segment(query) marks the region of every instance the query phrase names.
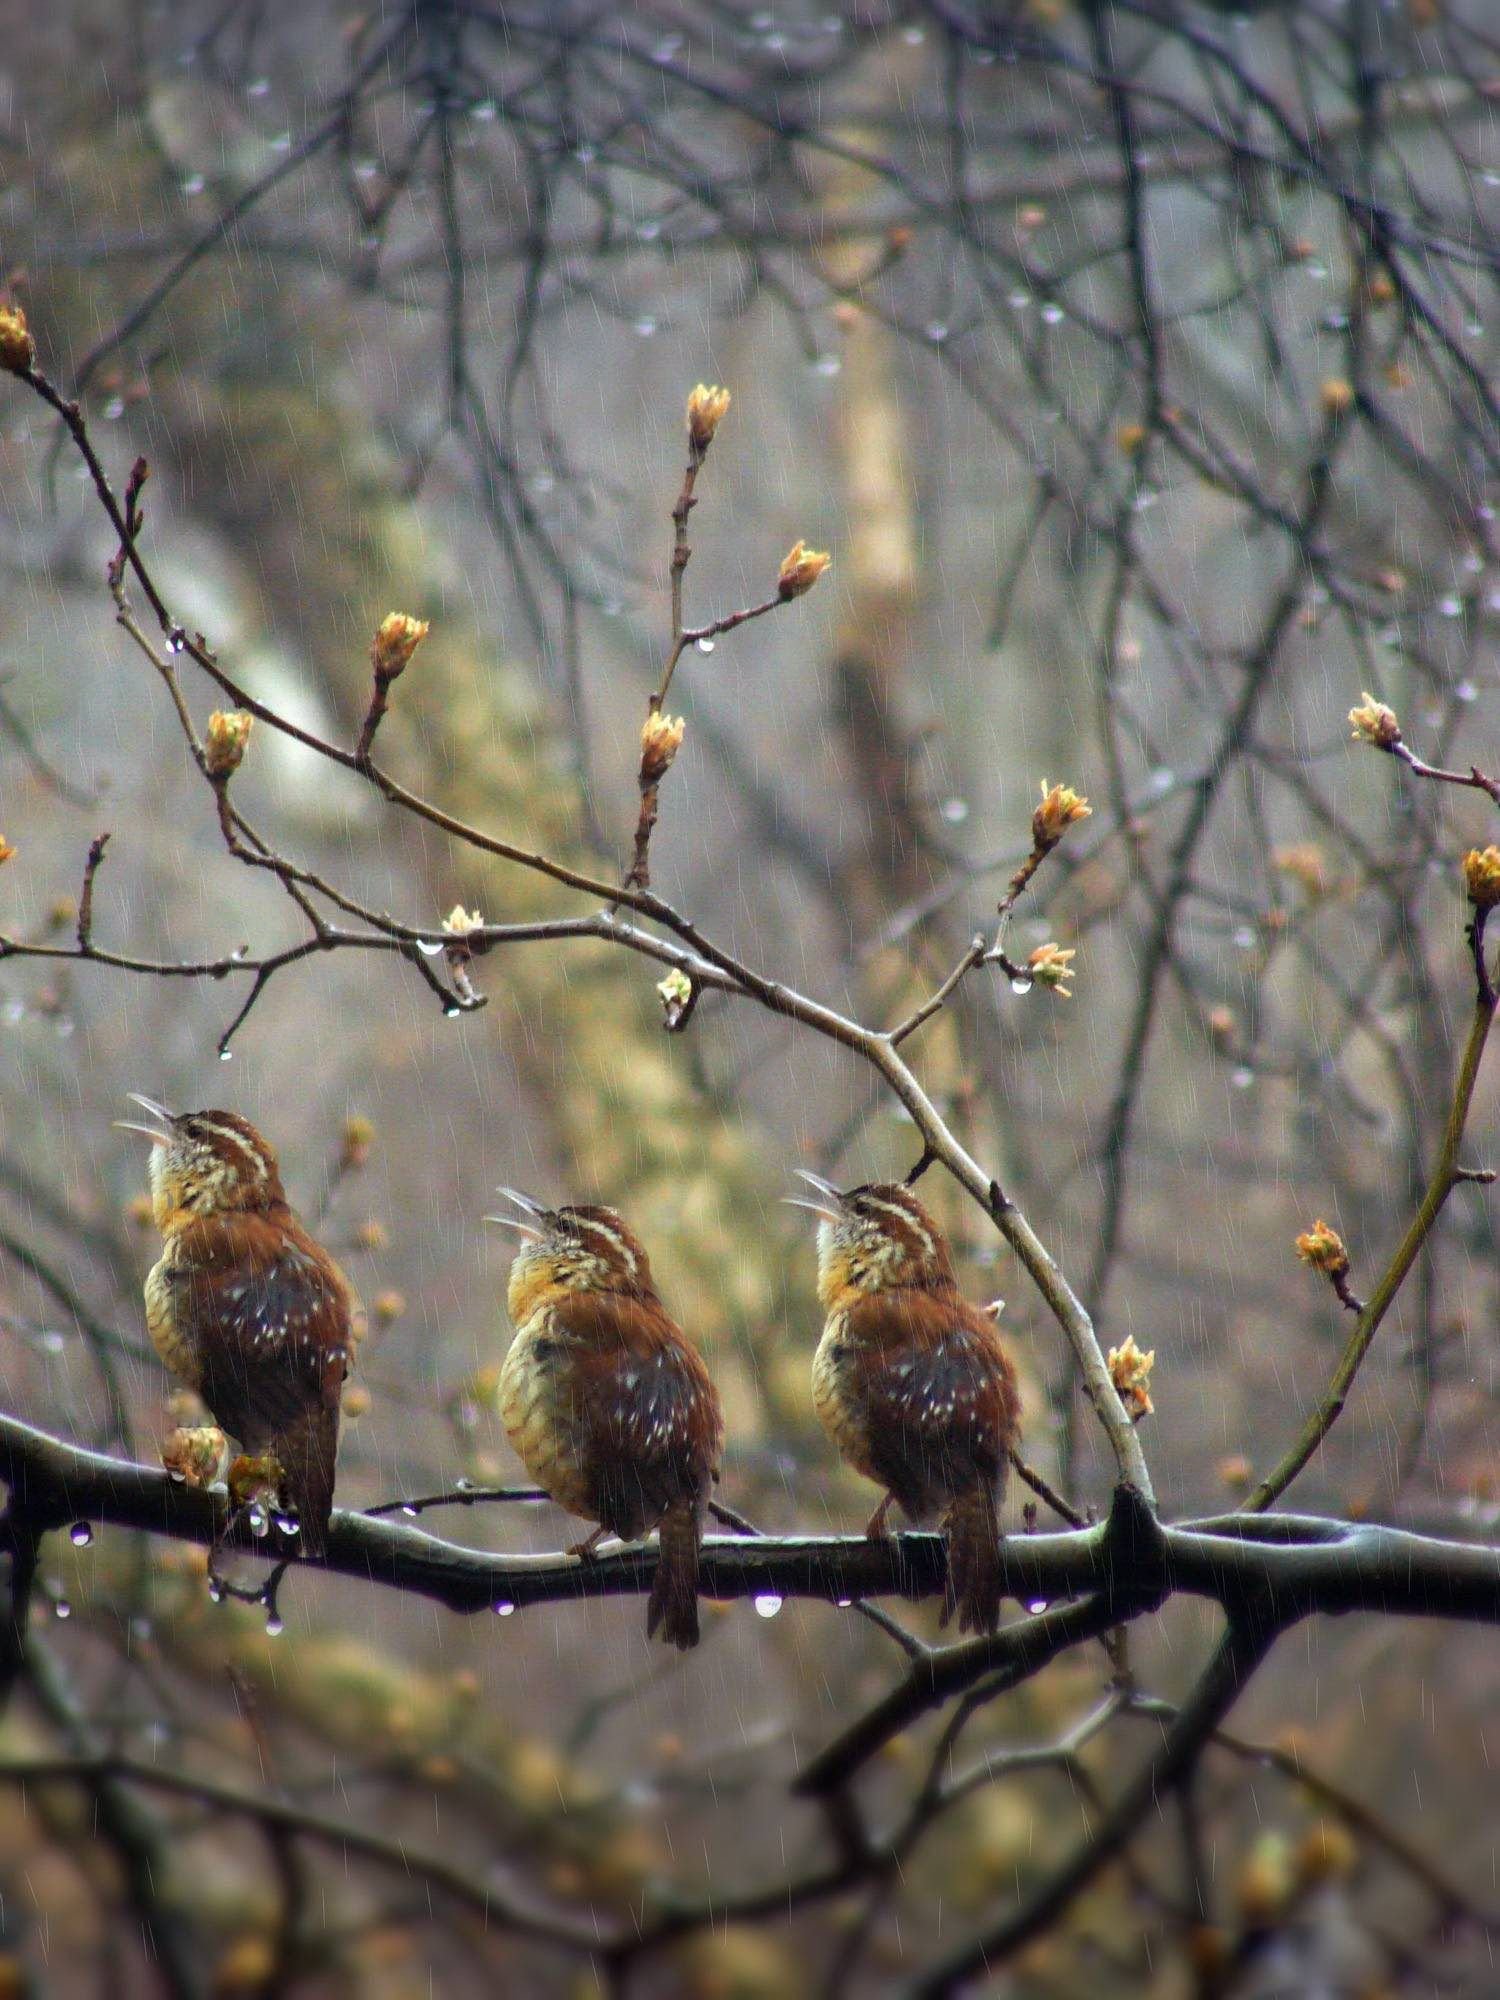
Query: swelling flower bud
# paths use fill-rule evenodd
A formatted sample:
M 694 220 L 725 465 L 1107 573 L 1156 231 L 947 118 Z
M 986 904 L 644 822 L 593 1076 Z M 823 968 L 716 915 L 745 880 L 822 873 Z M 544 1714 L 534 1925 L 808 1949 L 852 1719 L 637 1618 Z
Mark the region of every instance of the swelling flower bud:
M 829 553 L 809 549 L 800 538 L 782 561 L 778 575 L 778 590 L 783 601 L 802 596 L 814 586 L 832 561 Z
M 644 786 L 659 783 L 673 763 L 685 737 L 685 718 L 674 718 L 654 709 L 647 717 L 641 732 L 641 749 L 640 783 Z
M 442 922 L 442 929 L 451 938 L 462 939 L 483 928 L 484 920 L 478 911 L 469 912 L 461 903 L 455 905 Z
M 1131 1335 L 1120 1347 L 1109 1349 L 1107 1356 L 1107 1365 L 1116 1390 L 1132 1422 L 1138 1422 L 1153 1412 L 1154 1407 L 1149 1390 L 1150 1377 L 1154 1365 L 1155 1350 L 1141 1351 Z
M 377 679 L 386 682 L 392 681 L 403 672 L 430 628 L 428 621 L 419 620 L 402 613 L 393 612 L 386 615 L 376 631 L 372 647 L 372 662 Z
M 691 979 L 681 969 L 673 968 L 655 987 L 663 1005 L 665 1026 L 669 1031 L 676 1029 L 683 1019 L 693 999 L 694 990 Z
M 1350 1267 L 1346 1249 L 1338 1233 L 1319 1218 L 1312 1229 L 1297 1236 L 1295 1246 L 1298 1257 L 1313 1269 L 1330 1278 L 1338 1278 L 1347 1275 Z
M 209 776 L 216 779 L 225 779 L 237 769 L 242 761 L 253 724 L 253 716 L 243 711 L 215 711 L 209 718 L 205 739 L 205 764 Z
M 1045 779 L 1041 783 L 1042 800 L 1032 817 L 1033 846 L 1037 852 L 1046 852 L 1057 845 L 1071 825 L 1092 814 L 1092 809 L 1085 798 L 1066 785 L 1051 785 Z
M 1352 727 L 1352 739 L 1386 751 L 1392 750 L 1403 738 L 1395 712 L 1365 690 L 1361 705 L 1349 709 L 1348 719 Z
M 1027 966 L 1034 981 L 1055 991 L 1060 998 L 1072 998 L 1072 987 L 1068 983 L 1074 976 L 1071 960 L 1076 956 L 1076 948 L 1064 948 L 1050 941 L 1035 948 L 1028 956 Z
M 228 1442 L 224 1432 L 215 1425 L 181 1426 L 169 1434 L 161 1449 L 162 1464 L 174 1480 L 200 1490 L 223 1482 L 229 1458 Z
M 711 386 L 699 383 L 689 395 L 686 412 L 688 432 L 692 443 L 699 451 L 706 450 L 731 404 L 731 392 L 720 386 Z
M 345 1171 L 358 1170 L 366 1165 L 376 1138 L 376 1128 L 369 1118 L 356 1114 L 346 1118 L 341 1137 L 340 1166 Z
M 278 1510 L 282 1503 L 282 1490 L 285 1474 L 281 1462 L 272 1452 L 253 1455 L 241 1455 L 235 1458 L 229 1468 L 227 1481 L 231 1500 L 237 1507 L 259 1506 L 267 1510 Z
M 1466 892 L 1470 902 L 1478 909 L 1488 910 L 1500 905 L 1500 848 L 1491 845 L 1481 850 L 1470 850 L 1463 856 L 1462 867 Z
M 17 306 L 0 306 L 0 370 L 19 374 L 31 368 L 35 361 L 35 344 L 22 309 Z

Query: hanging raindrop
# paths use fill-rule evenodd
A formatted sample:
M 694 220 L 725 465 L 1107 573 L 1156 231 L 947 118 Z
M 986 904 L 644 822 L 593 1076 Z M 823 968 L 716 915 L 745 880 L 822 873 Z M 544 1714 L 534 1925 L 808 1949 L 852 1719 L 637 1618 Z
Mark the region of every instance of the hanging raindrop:
M 762 1619 L 771 1619 L 777 1616 L 783 1607 L 783 1597 L 773 1593 L 764 1593 L 756 1596 L 754 1600 L 755 1611 Z
M 503 1617 L 510 1617 L 516 1609 L 514 1602 L 504 1599 L 500 1599 L 493 1604 L 492 1608 L 496 1615 Z
M 90 1524 L 84 1521 L 78 1521 L 69 1529 L 69 1537 L 71 1542 L 75 1547 L 84 1548 L 91 1544 L 93 1537 L 93 1532 Z
M 280 1635 L 284 1629 L 284 1621 L 277 1613 L 273 1612 L 267 1617 L 265 1629 L 268 1638 L 274 1638 Z

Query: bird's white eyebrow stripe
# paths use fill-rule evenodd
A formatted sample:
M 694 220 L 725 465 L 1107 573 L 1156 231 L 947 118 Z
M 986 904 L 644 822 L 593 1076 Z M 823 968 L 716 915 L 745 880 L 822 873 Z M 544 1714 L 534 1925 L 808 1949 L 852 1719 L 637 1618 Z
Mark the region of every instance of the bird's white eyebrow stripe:
M 868 1206 L 900 1218 L 919 1236 L 928 1253 L 933 1253 L 937 1247 L 932 1233 L 913 1204 L 867 1195 L 863 1198 Z
M 580 1233 L 596 1232 L 615 1248 L 625 1259 L 630 1270 L 634 1272 L 638 1266 L 634 1251 L 621 1233 L 608 1224 L 595 1217 L 573 1217 L 574 1222 Z
M 236 1148 L 254 1167 L 259 1177 L 264 1179 L 267 1171 L 265 1157 L 263 1151 L 251 1143 L 241 1131 L 234 1127 L 205 1118 L 202 1122 L 206 1130 Z

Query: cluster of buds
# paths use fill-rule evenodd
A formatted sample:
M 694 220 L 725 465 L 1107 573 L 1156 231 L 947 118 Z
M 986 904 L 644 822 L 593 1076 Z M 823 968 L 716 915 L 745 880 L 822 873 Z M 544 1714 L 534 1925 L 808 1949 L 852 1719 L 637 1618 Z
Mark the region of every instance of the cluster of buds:
M 1133 1335 L 1129 1335 L 1121 1346 L 1109 1349 L 1106 1359 L 1112 1382 L 1132 1422 L 1137 1423 L 1153 1413 L 1154 1406 L 1150 1393 L 1150 1380 L 1155 1358 L 1155 1350 L 1143 1351 L 1137 1345 Z
M 1035 948 L 1028 956 L 1026 964 L 1031 977 L 1035 982 L 1051 989 L 1062 999 L 1071 998 L 1073 989 L 1070 983 L 1075 974 L 1071 962 L 1076 955 L 1076 948 L 1064 948 L 1051 940 Z
M 1323 849 L 1315 842 L 1301 842 L 1279 847 L 1272 851 L 1271 860 L 1276 869 L 1296 883 L 1310 900 L 1316 901 L 1328 896 L 1330 883 Z
M 1342 1279 L 1348 1275 L 1350 1267 L 1347 1251 L 1339 1234 L 1322 1219 L 1318 1219 L 1311 1230 L 1298 1235 L 1294 1241 L 1297 1256 L 1311 1268 L 1332 1280 Z
M 258 1507 L 269 1513 L 280 1509 L 285 1472 L 280 1460 L 272 1453 L 243 1454 L 236 1457 L 229 1468 L 227 1481 L 230 1498 L 235 1507 L 253 1508 Z
M 1328 377 L 1320 384 L 1319 399 L 1325 413 L 1331 416 L 1341 415 L 1353 405 L 1356 395 L 1354 385 L 1345 377 Z
M 1352 739 L 1387 752 L 1392 751 L 1402 740 L 1402 734 L 1395 711 L 1364 690 L 1361 704 L 1349 710 L 1348 717 L 1352 730 Z
M 477 910 L 471 912 L 458 902 L 443 919 L 441 929 L 451 939 L 462 942 L 484 927 L 484 919 Z
M 162 1464 L 172 1479 L 197 1490 L 204 1490 L 224 1484 L 230 1455 L 228 1441 L 222 1429 L 213 1425 L 179 1426 L 169 1434 L 161 1448 Z
M 689 395 L 686 412 L 687 428 L 692 445 L 699 454 L 706 451 L 731 403 L 731 393 L 721 386 L 698 383 Z
M 204 741 L 205 768 L 210 778 L 225 781 L 242 762 L 253 725 L 253 716 L 245 711 L 215 711 L 210 715 Z
M 1286 1909 L 1296 1889 L 1292 1853 L 1286 1837 L 1278 1831 L 1268 1831 L 1257 1839 L 1241 1867 L 1234 1886 L 1240 1916 L 1247 1925 L 1265 1927 L 1273 1923 Z
M 430 631 L 429 621 L 416 619 L 404 613 L 392 612 L 386 615 L 376 630 L 371 651 L 372 666 L 377 680 L 387 684 L 399 676 L 409 664 L 417 648 Z
M 1463 856 L 1462 867 L 1466 893 L 1469 901 L 1479 910 L 1490 910 L 1500 904 L 1500 849 L 1491 844 L 1483 849 L 1470 850 Z
M 1042 799 L 1032 816 L 1032 837 L 1034 851 L 1038 854 L 1047 853 L 1059 843 L 1070 826 L 1091 815 L 1092 811 L 1087 799 L 1066 785 L 1049 785 L 1046 780 L 1041 780 Z
M 673 968 L 655 987 L 662 1002 L 664 1013 L 664 1026 L 668 1032 L 673 1032 L 682 1024 L 694 1000 L 694 988 L 691 979 L 681 969 Z
M 685 737 L 685 720 L 681 717 L 672 717 L 654 708 L 647 716 L 641 731 L 641 760 L 639 778 L 642 789 L 659 784 L 675 760 Z
M 361 1115 L 353 1115 L 346 1119 L 341 1136 L 339 1160 L 339 1169 L 344 1172 L 361 1170 L 367 1163 L 377 1135 L 373 1121 Z
M 0 305 L 0 370 L 19 374 L 31 369 L 35 362 L 35 344 L 24 313 L 18 305 Z
M 783 559 L 778 574 L 778 590 L 780 598 L 785 601 L 799 597 L 812 589 L 831 563 L 831 554 L 810 549 L 799 539 Z

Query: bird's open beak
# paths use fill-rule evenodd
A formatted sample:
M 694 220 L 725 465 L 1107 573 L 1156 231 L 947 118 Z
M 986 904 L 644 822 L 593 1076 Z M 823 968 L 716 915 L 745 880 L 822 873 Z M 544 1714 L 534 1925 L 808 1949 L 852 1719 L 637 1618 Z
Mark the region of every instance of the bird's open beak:
M 815 1202 L 801 1197 L 783 1197 L 785 1204 L 801 1207 L 827 1220 L 838 1221 L 841 1217 L 843 1197 L 838 1189 L 821 1177 L 807 1170 L 798 1168 L 794 1170 L 799 1177 L 815 1189 L 823 1199 Z
M 170 1142 L 174 1123 L 173 1114 L 164 1107 L 140 1093 L 130 1092 L 126 1094 L 130 1101 L 140 1106 L 160 1123 L 156 1125 L 148 1125 L 132 1120 L 114 1121 L 115 1128 L 137 1133 L 147 1137 L 155 1145 L 165 1145 Z
M 540 1218 L 546 1214 L 545 1207 L 530 1196 L 508 1186 L 501 1186 L 496 1191 L 523 1211 L 523 1216 L 485 1215 L 484 1220 L 516 1231 L 525 1238 L 535 1241 L 541 1240 L 543 1233 L 532 1218 Z

